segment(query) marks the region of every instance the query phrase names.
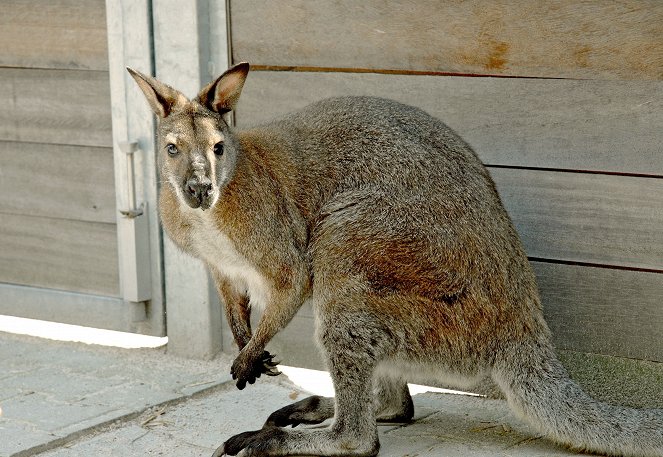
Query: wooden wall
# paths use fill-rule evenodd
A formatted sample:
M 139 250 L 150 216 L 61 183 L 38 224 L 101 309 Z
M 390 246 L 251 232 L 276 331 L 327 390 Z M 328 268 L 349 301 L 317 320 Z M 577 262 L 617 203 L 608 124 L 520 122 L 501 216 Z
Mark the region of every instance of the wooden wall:
M 657 0 L 526 2 L 512 0 L 503 2 L 415 0 L 402 2 L 370 1 L 285 0 L 278 2 L 231 0 L 230 11 L 233 62 L 249 61 L 253 69 L 245 86 L 236 117 L 239 127 L 263 121 L 332 95 L 380 95 L 418 106 L 448 123 L 474 147 L 494 177 L 505 204 L 521 236 L 538 277 L 547 319 L 560 349 L 663 362 L 663 160 L 660 153 L 663 135 L 663 4 Z M 296 361 L 316 365 L 310 344 L 312 319 L 306 309 L 275 345 L 286 362 L 291 348 L 297 352 Z
M 105 9 L 105 0 L 3 0 L 0 17 L 0 169 L 0 282 L 118 297 L 119 290 L 110 104 Z

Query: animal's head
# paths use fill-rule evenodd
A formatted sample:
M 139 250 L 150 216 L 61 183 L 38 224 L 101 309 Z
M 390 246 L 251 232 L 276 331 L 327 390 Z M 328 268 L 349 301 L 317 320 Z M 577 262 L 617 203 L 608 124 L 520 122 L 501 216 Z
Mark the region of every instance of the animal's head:
M 171 185 L 180 199 L 192 208 L 208 209 L 215 204 L 224 186 L 232 176 L 237 158 L 238 150 L 237 142 L 222 115 L 233 110 L 237 102 L 249 69 L 248 63 L 240 63 L 231 68 L 213 82 L 203 88 L 195 98 L 190 100 L 178 91 L 152 77 L 127 68 L 144 94 L 150 106 L 159 119 L 158 128 L 158 157 L 161 179 Z

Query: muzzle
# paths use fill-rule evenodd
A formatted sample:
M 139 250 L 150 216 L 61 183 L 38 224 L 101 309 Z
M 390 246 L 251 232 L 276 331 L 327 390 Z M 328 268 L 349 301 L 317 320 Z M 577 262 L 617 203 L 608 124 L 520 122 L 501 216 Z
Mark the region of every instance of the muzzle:
M 185 182 L 183 192 L 188 205 L 193 208 L 201 208 L 203 211 L 211 207 L 213 190 L 211 180 L 205 176 L 196 176 L 194 175 Z

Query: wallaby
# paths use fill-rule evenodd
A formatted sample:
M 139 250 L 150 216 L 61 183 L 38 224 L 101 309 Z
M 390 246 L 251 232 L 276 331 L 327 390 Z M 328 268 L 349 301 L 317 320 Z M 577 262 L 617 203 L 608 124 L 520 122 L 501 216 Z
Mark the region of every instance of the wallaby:
M 154 78 L 129 69 L 159 119 L 157 151 L 161 177 L 160 214 L 165 231 L 183 250 L 204 261 L 213 275 L 240 352 L 230 370 L 240 389 L 263 374 L 278 375 L 272 355 L 264 350 L 271 338 L 287 325 L 304 302 L 311 303 L 316 319 L 316 336 L 334 384 L 335 398 L 310 397 L 274 412 L 261 430 L 246 432 L 228 439 L 213 455 L 264 456 L 301 455 L 338 456 L 373 456 L 379 452 L 376 420 L 403 421 L 413 418 L 413 405 L 405 382 L 435 379 L 462 387 L 490 375 L 516 413 L 554 440 L 575 449 L 622 456 L 663 456 L 663 410 L 640 410 L 603 404 L 589 397 L 572 381 L 554 353 L 533 273 L 518 236 L 500 200 L 490 175 L 470 147 L 446 125 L 419 109 L 382 98 L 344 97 L 324 100 L 271 123 L 240 132 L 231 129 L 222 116 L 235 108 L 249 70 L 249 64 L 240 62 L 190 99 Z M 319 423 L 333 417 L 330 427 L 322 429 L 285 429 L 286 425 Z M 263 311 L 253 334 L 249 319 L 252 307 Z

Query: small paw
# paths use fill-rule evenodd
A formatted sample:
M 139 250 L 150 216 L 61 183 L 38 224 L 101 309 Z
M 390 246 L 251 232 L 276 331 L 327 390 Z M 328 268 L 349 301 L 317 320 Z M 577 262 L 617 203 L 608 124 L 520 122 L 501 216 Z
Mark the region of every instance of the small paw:
M 255 359 L 248 359 L 242 352 L 234 362 L 231 368 L 231 373 L 233 380 L 237 380 L 236 386 L 241 390 L 244 389 L 247 383 L 252 384 L 264 373 L 269 376 L 276 376 L 282 373 L 275 368 L 279 362 L 273 360 L 275 356 L 264 350 L 260 357 Z

